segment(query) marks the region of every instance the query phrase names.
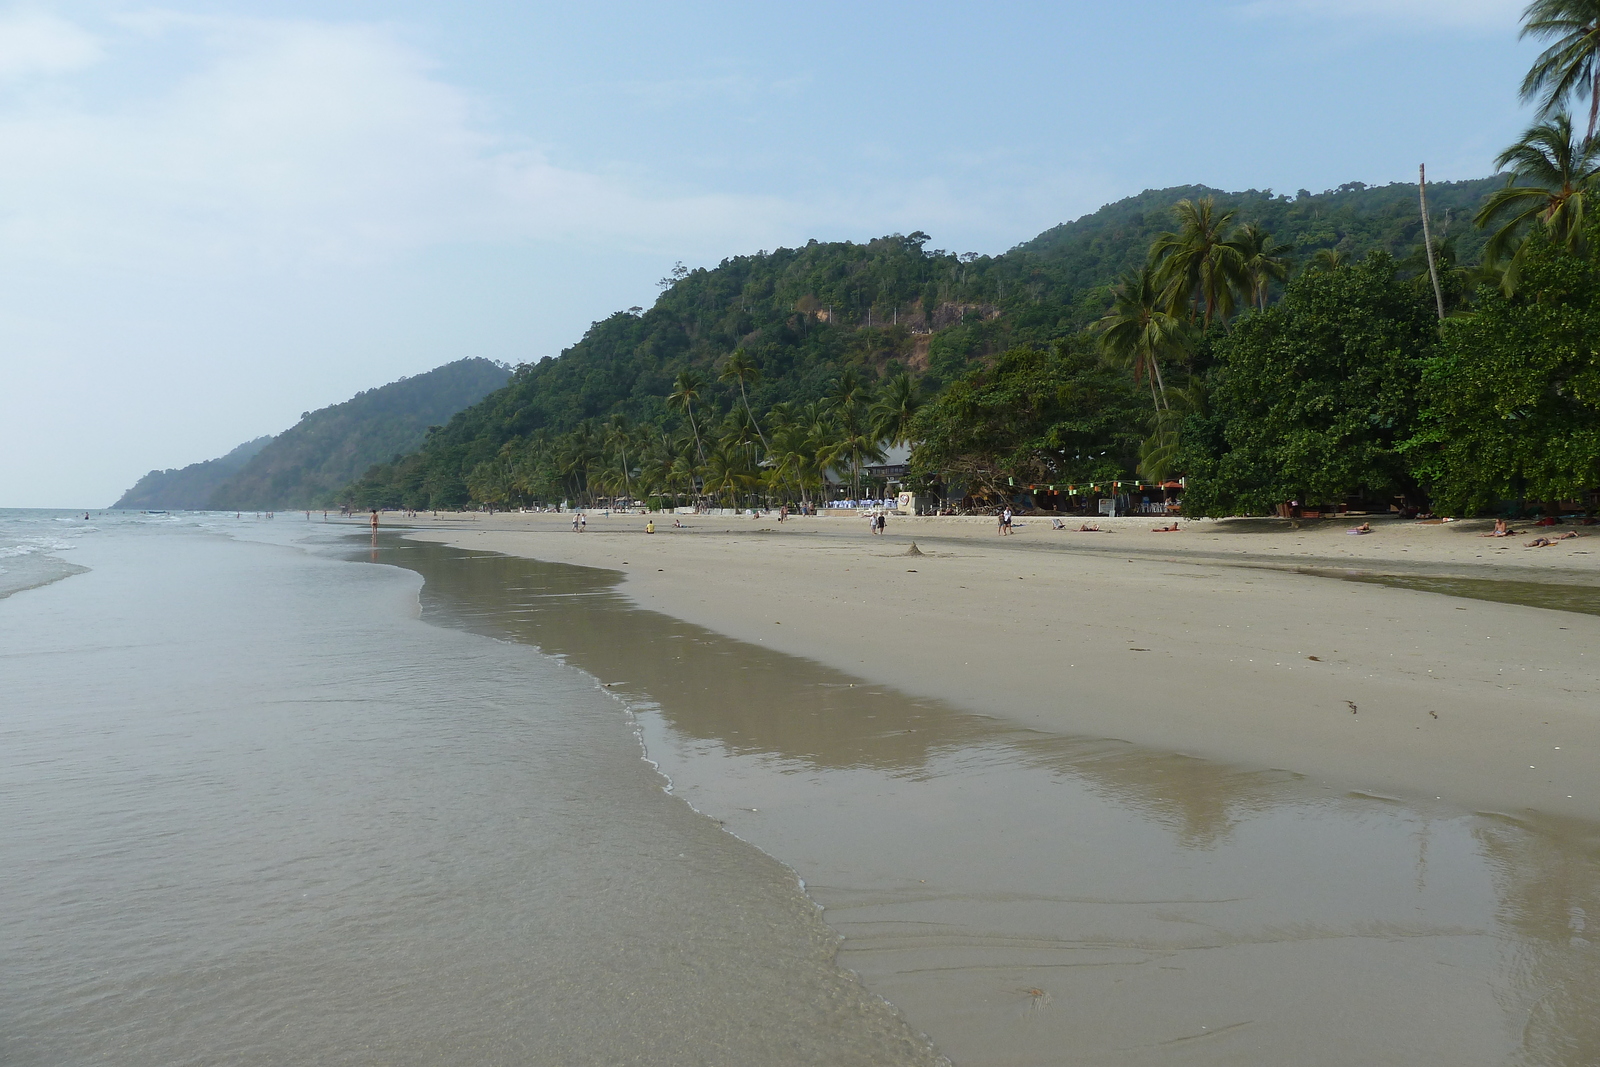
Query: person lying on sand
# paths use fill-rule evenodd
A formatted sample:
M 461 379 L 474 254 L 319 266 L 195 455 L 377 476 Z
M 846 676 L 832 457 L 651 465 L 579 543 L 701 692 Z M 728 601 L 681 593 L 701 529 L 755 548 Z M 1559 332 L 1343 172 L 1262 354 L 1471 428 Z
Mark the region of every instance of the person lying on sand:
M 1348 533 L 1354 535 L 1361 535 L 1373 533 L 1369 523 L 1364 522 L 1358 526 L 1350 529 Z
M 1525 547 L 1546 547 L 1555 545 L 1559 541 L 1565 540 L 1577 536 L 1575 532 L 1569 531 L 1567 533 L 1553 537 L 1538 537 L 1531 541 L 1526 543 Z
M 1152 532 L 1179 532 L 1179 527 L 1176 521 L 1175 521 L 1168 525 L 1160 527 L 1152 528 Z
M 1100 527 L 1096 524 L 1083 523 L 1077 532 L 1101 532 Z

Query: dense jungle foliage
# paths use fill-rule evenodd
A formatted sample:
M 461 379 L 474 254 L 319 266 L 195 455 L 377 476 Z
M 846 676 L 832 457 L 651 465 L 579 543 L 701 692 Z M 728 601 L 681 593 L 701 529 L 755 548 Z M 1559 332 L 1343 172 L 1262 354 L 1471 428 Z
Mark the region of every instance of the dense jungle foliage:
M 811 496 L 823 488 L 823 471 L 857 486 L 888 437 L 831 455 L 852 432 L 840 422 L 837 394 L 846 374 L 857 384 L 862 413 L 898 389 L 905 425 L 925 398 L 940 398 L 916 430 L 918 488 L 996 487 L 1022 470 L 1068 469 L 1060 457 L 1033 456 L 967 435 L 976 452 L 965 453 L 926 420 L 954 433 L 959 420 L 948 417 L 955 396 L 1021 396 L 1027 388 L 1009 374 L 1036 375 L 1040 358 L 1073 363 L 1072 375 L 1102 376 L 1120 368 L 1124 382 L 1150 386 L 1153 403 L 1145 410 L 1118 399 L 1101 414 L 1094 478 L 1172 477 L 1187 402 L 1202 397 L 1217 339 L 1233 328 L 1236 306 L 1272 306 L 1289 271 L 1339 270 L 1375 251 L 1387 254 L 1393 283 L 1422 298 L 1426 271 L 1415 185 L 1368 188 L 1354 183 L 1320 194 L 1224 193 L 1197 186 L 1147 192 L 1053 229 L 997 258 L 930 249 L 927 234 L 893 235 L 865 243 L 820 243 L 731 258 L 713 269 L 676 270 L 653 307 L 630 309 L 600 321 L 558 358 L 517 367 L 508 385 L 431 432 L 417 453 L 371 468 L 342 494 L 352 506 L 449 507 L 583 501 L 615 496 L 742 499 Z M 1247 231 L 1255 257 L 1224 280 L 1226 308 L 1198 299 L 1199 276 L 1179 282 L 1185 294 L 1169 319 L 1206 321 L 1158 344 L 1145 361 L 1094 340 L 1094 334 L 1164 233 L 1178 240 L 1178 204 L 1208 203 L 1218 244 Z M 1470 221 L 1498 179 L 1429 186 L 1435 245 L 1456 305 L 1475 281 L 1463 264 L 1480 254 L 1489 235 Z M 809 482 L 776 458 L 774 437 L 794 432 L 809 409 Z M 1035 421 L 1054 401 L 1042 401 L 1016 417 Z M 721 472 L 719 492 L 707 491 L 712 465 Z M 1153 388 L 1163 370 L 1176 377 Z M 739 373 L 725 373 L 735 352 Z

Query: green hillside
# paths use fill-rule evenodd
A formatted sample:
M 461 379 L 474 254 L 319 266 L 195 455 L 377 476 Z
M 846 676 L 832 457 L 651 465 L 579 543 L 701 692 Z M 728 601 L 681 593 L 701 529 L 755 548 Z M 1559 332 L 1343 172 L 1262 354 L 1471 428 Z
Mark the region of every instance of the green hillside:
M 1196 186 L 1145 192 L 1053 229 L 996 257 L 931 250 L 927 234 L 892 235 L 864 243 L 818 243 L 727 259 L 716 268 L 676 272 L 653 307 L 619 312 L 593 325 L 583 338 L 555 359 L 518 367 L 507 385 L 452 419 L 414 454 L 373 468 L 342 495 L 360 505 L 460 506 L 472 500 L 467 475 L 537 432 L 566 433 L 588 420 L 620 413 L 632 421 L 676 427 L 682 420 L 664 404 L 678 371 L 691 368 L 712 380 L 702 401 L 708 423 L 732 410 L 737 392 L 715 383 L 719 363 L 738 347 L 748 352 L 762 378 L 749 394 L 755 411 L 817 399 L 848 368 L 872 382 L 907 370 L 929 394 L 958 379 L 979 359 L 1020 343 L 1043 343 L 1072 337 L 1105 312 L 1117 276 L 1143 262 L 1155 234 L 1173 227 L 1172 205 L 1180 199 L 1208 196 L 1292 244 L 1302 263 L 1319 249 L 1335 249 L 1353 258 L 1382 249 L 1404 265 L 1420 261 L 1421 226 L 1413 184 L 1369 188 L 1353 183 L 1327 192 L 1289 197 L 1253 190 L 1235 194 Z M 1497 179 L 1430 185 L 1430 209 L 1461 263 L 1476 259 L 1484 240 L 1469 219 Z
M 207 507 L 213 493 L 230 477 L 237 473 L 273 439 L 270 434 L 241 445 L 222 457 L 189 465 L 183 468 L 148 472 L 113 505 L 113 509 L 201 510 Z
M 429 429 L 506 384 L 510 370 L 487 359 L 469 358 L 446 364 L 431 371 L 359 393 L 350 400 L 303 415 L 299 423 L 279 435 L 212 493 L 208 506 L 220 510 L 262 510 L 320 506 L 333 502 L 338 490 L 376 462 L 388 460 L 420 447 Z

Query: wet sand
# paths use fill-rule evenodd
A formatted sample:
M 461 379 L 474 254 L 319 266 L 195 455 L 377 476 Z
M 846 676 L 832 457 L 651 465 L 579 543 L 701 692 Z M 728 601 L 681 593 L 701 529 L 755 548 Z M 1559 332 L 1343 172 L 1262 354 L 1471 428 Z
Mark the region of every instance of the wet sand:
M 697 810 L 793 867 L 843 940 L 839 958 L 957 1064 L 1258 1065 L 1589 1065 L 1600 1045 L 1600 960 L 1590 927 L 1600 906 L 1600 838 L 1596 824 L 1534 813 L 1484 816 L 1445 801 L 1403 801 L 1335 788 L 1286 771 L 1252 770 L 1120 742 L 1040 730 L 866 682 L 860 669 L 838 670 L 631 605 L 617 573 L 386 538 L 379 559 L 423 574 L 423 619 L 528 644 L 587 672 L 631 710 L 649 755 Z
M 627 575 L 620 589 L 632 602 L 726 635 L 806 658 L 910 694 L 1051 733 L 1122 740 L 1156 750 L 1205 757 L 1239 768 L 1286 770 L 1343 791 L 1451 802 L 1463 808 L 1600 821 L 1600 616 L 1323 578 L 1297 571 L 1534 583 L 1547 590 L 1600 588 L 1600 538 L 1584 537 L 1551 548 L 1523 549 L 1522 540 L 1481 538 L 1487 523 L 1380 523 L 1372 536 L 1350 537 L 1343 522 L 1290 530 L 1275 522 L 1193 523 L 1177 534 L 1150 533 L 1153 520 L 1102 520 L 1103 534 L 1059 532 L 1032 518 L 1016 536 L 998 539 L 989 520 L 891 518 L 888 536 L 874 538 L 854 515 L 789 520 L 685 515 L 686 530 L 671 529 L 670 518 L 647 537 L 643 517 L 590 515 L 587 533 L 573 534 L 569 514 L 420 517 L 408 536 L 531 558 L 611 569 Z M 924 555 L 904 555 L 914 539 Z

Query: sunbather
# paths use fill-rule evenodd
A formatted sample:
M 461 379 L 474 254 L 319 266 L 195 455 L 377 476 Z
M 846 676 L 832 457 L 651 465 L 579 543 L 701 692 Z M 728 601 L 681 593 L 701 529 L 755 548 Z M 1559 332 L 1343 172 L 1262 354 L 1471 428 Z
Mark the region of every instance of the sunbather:
M 1160 527 L 1152 528 L 1152 532 L 1179 532 L 1179 527 L 1176 521 L 1175 521 L 1168 525 Z
M 1078 533 L 1079 532 L 1101 532 L 1100 527 L 1096 524 L 1081 523 Z
M 1348 533 L 1354 535 L 1361 535 L 1373 533 L 1369 523 L 1364 522 L 1358 526 L 1350 529 Z

